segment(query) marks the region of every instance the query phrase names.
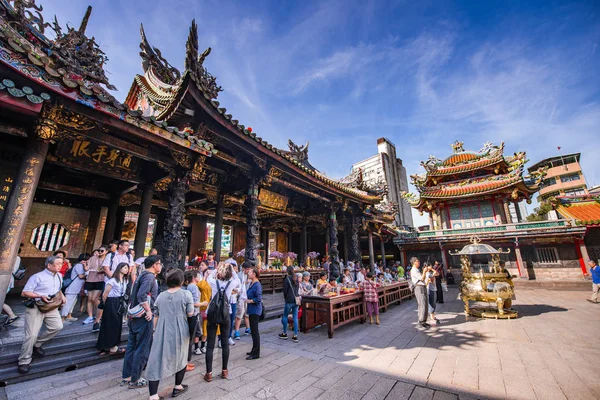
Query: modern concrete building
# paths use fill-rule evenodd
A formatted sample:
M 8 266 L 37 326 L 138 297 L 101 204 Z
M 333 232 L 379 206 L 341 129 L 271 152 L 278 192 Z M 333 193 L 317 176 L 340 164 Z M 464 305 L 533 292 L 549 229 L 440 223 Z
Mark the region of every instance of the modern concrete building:
M 576 196 L 588 194 L 587 185 L 580 164 L 580 152 L 566 155 L 552 157 L 542 160 L 527 169 L 530 173 L 537 170 L 542 167 L 548 167 L 548 171 L 544 180 L 537 199 L 540 202 L 551 197 L 564 196 Z
M 352 166 L 352 172 L 362 168 L 364 182 L 370 185 L 376 185 L 385 182 L 388 187 L 388 192 L 386 200 L 398 204 L 399 211 L 396 217 L 396 225 L 402 225 L 413 226 L 413 220 L 410 206 L 402 200 L 401 193 L 409 190 L 406 170 L 400 158 L 397 158 L 395 145 L 389 139 L 383 138 L 377 139 L 378 154 L 357 163 Z

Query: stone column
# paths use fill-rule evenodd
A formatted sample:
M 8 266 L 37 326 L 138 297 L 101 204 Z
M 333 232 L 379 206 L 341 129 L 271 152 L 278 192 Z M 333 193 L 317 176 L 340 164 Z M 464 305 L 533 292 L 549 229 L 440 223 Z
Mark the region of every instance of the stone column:
M 402 247 L 399 248 L 400 252 L 400 258 L 401 264 L 403 268 L 406 267 L 407 263 L 406 256 L 406 250 Z
M 300 240 L 300 245 L 299 264 L 303 266 L 306 261 L 306 255 L 308 251 L 307 248 L 307 227 L 305 219 L 304 221 L 303 219 L 301 227 Z
M 331 257 L 330 272 L 330 276 L 338 279 L 340 272 L 339 258 L 337 230 L 338 226 L 337 219 L 337 211 L 339 206 L 335 204 L 331 206 L 330 214 L 328 222 L 329 244 L 330 245 L 329 252 L 329 256 Z
M 151 211 L 152 201 L 154 190 L 154 184 L 149 184 L 143 187 L 139 216 L 138 217 L 134 248 L 136 257 L 143 257 L 145 252 L 145 246 L 149 222 Z
M 373 236 L 371 230 L 370 232 L 369 230 L 368 235 L 369 259 L 370 265 L 369 267 L 370 271 L 374 271 L 374 261 L 375 263 L 374 256 Z
M 433 212 L 430 211 L 429 214 L 429 226 L 430 230 L 435 230 L 433 215 Z
M 518 239 L 515 239 L 515 255 L 517 263 L 518 263 L 520 278 L 525 279 L 529 279 L 527 268 L 527 266 L 523 261 L 519 245 Z
M 506 222 L 507 224 L 511 224 L 513 223 L 509 207 L 509 203 L 507 202 L 503 202 L 503 206 L 505 214 Z
M 188 182 L 188 175 L 189 171 L 185 169 L 177 168 L 175 176 L 169 185 L 168 194 L 168 208 L 165 216 L 165 220 L 163 236 L 163 250 L 161 256 L 163 256 L 163 262 L 165 266 L 165 271 L 175 268 L 183 266 L 183 259 L 179 258 L 184 256 L 182 246 L 182 233 L 184 224 L 185 206 L 185 195 L 189 189 Z
M 381 254 L 382 260 L 382 264 L 383 268 L 385 268 L 387 264 L 385 257 L 385 245 L 384 236 L 382 235 L 379 236 L 380 240 Z
M 31 136 L 28 141 L 26 150 L 14 183 L 13 189 L 5 209 L 4 217 L 0 229 L 0 309 L 4 303 L 11 277 L 14 264 L 25 229 L 42 169 L 46 158 L 49 146 L 49 140 L 57 136 L 57 128 L 55 122 L 42 120 L 36 127 L 36 136 Z
M 521 214 L 519 206 L 519 202 L 518 201 L 514 201 L 514 203 L 513 203 L 515 208 L 517 219 L 518 220 L 514 222 L 522 222 L 523 218 L 523 217 Z
M 215 259 L 218 264 L 220 260 L 222 241 L 223 217 L 223 194 L 219 193 L 217 196 L 217 201 L 216 205 L 215 218 L 214 237 L 213 244 L 213 250 L 215 254 Z
M 111 240 L 115 239 L 114 235 L 116 227 L 117 217 L 117 213 L 119 202 L 118 198 L 116 197 L 111 199 L 109 204 L 104 228 L 103 239 L 103 243 L 104 245 L 108 244 Z
M 444 246 L 440 244 L 439 246 L 440 248 L 442 259 L 443 264 L 446 269 L 450 268 L 449 263 L 448 265 L 448 260 L 445 247 Z
M 246 223 L 247 229 L 245 253 L 245 260 L 254 266 L 258 266 L 258 250 L 260 247 L 259 238 L 258 207 L 260 204 L 258 197 L 259 187 L 255 180 L 253 180 L 249 188 L 245 203 L 247 207 L 247 214 Z

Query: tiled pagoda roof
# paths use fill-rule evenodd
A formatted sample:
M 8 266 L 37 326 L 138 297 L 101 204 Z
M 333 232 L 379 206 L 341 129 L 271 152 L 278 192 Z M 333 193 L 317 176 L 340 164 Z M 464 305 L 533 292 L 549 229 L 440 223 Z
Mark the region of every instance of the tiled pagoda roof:
M 427 161 L 420 163 L 426 170 L 425 174 L 411 175 L 411 182 L 417 189 L 419 195 L 408 193 L 403 194 L 406 201 L 413 207 L 422 211 L 426 209 L 431 210 L 437 203 L 442 201 L 481 196 L 498 193 L 510 197 L 515 200 L 521 198 L 530 199 L 531 195 L 537 191 L 542 180 L 545 175 L 545 170 L 535 171 L 529 177 L 523 177 L 524 166 L 527 160 L 524 152 L 515 153 L 514 156 L 508 157 L 503 156 L 504 143 L 495 146 L 488 142 L 477 152 L 463 151 L 462 142 L 456 141 L 452 146 L 454 153 L 442 161 L 431 155 Z
M 488 175 L 480 178 L 460 180 L 431 187 L 424 188 L 420 193 L 421 198 L 450 199 L 465 197 L 469 197 L 489 193 L 512 186 L 522 181 L 521 174 L 508 174 L 501 175 Z
M 600 225 L 600 196 L 582 195 L 584 196 L 568 196 L 558 197 L 558 205 L 556 208 L 557 212 L 566 218 L 575 219 L 579 225 Z

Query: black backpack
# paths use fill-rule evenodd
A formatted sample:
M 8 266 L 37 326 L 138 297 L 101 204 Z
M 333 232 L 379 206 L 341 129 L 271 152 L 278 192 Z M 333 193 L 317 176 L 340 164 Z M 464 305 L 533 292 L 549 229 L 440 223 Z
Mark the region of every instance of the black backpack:
M 62 285 L 61 289 L 63 292 L 71 285 L 74 280 L 78 278 L 78 276 L 76 276 L 73 280 L 71 277 L 76 264 L 71 266 L 67 271 L 64 276 Z
M 207 319 L 209 323 L 217 325 L 222 325 L 230 323 L 229 300 L 226 295 L 226 291 L 231 282 L 230 280 L 223 289 L 220 288 L 218 280 L 216 281 L 217 289 L 217 293 L 212 298 L 207 311 Z

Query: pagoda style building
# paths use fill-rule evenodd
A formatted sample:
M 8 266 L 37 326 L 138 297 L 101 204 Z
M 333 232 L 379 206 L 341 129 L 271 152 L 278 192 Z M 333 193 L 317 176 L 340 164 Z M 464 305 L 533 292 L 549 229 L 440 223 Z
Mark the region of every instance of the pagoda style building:
M 504 143 L 494 145 L 488 142 L 478 151 L 465 151 L 462 142 L 457 141 L 452 144 L 453 154 L 442 160 L 432 156 L 421 164 L 427 172 L 410 176 L 419 194 L 404 193 L 404 199 L 422 214 L 429 213 L 429 230 L 404 232 L 399 234 L 394 242 L 399 246 L 405 263 L 413 256 L 420 258 L 422 262 L 438 260 L 451 267 L 459 267 L 459 260 L 449 256 L 447 251 L 461 247 L 475 235 L 496 248 L 507 248 L 512 251 L 504 257 L 508 270 L 524 278 L 550 278 L 581 277 L 584 268 L 581 248 L 585 231 L 570 220 L 564 220 L 529 223 L 524 220 L 524 209 L 521 202 L 531 203 L 532 196 L 539 190 L 547 168 L 540 168 L 525 176 L 526 152 L 518 152 L 510 156 L 504 156 Z M 476 262 L 487 264 L 484 256 Z
M 0 246 L 0 307 L 3 303 L 17 254 L 28 272 L 12 291 L 18 293 L 30 275 L 43 269 L 43 260 L 57 250 L 64 250 L 72 260 L 113 239 L 129 239 L 139 258 L 156 246 L 167 268 L 184 267 L 185 257 L 213 250 L 217 259 L 227 258 L 230 251 L 255 265 L 268 260 L 270 252 L 296 252 L 299 264 L 306 262 L 309 251 L 332 257 L 332 275 L 339 274 L 339 261 L 368 259 L 374 263 L 373 235 L 384 241 L 393 236 L 394 205 L 380 206 L 386 189 L 363 182 L 361 174 L 335 181 L 313 167 L 308 159 L 308 144 L 300 147 L 290 140 L 288 149 L 279 149 L 231 115 L 217 99 L 222 89 L 204 64 L 212 49 L 200 50 L 197 24 L 192 20 L 187 41 L 180 46 L 186 51 L 182 71 L 167 61 L 141 28 L 141 73 L 133 78 L 125 102 L 118 101 L 108 90 L 114 90 L 104 69 L 109 59 L 87 30 L 92 7 L 88 8 L 79 27 L 61 26 L 56 16 L 51 23 L 45 22 L 41 6 L 32 1 L 0 1 Z M 368 249 L 361 249 L 360 237 L 368 237 Z

